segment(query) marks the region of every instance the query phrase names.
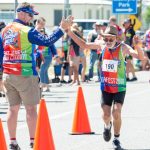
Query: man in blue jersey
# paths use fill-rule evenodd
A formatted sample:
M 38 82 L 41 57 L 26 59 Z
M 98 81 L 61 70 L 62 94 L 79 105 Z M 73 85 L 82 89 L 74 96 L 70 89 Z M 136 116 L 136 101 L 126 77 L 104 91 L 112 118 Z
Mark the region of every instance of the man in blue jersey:
M 3 79 L 4 85 L 6 89 L 6 95 L 10 106 L 8 110 L 8 115 L 7 122 L 10 140 L 10 146 L 9 144 L 11 150 L 20 150 L 19 146 L 16 139 L 16 132 L 18 112 L 20 107 L 21 103 L 24 103 L 26 111 L 27 124 L 29 129 L 30 141 L 30 146 L 33 147 L 35 131 L 37 116 L 37 105 L 40 99 L 40 90 L 38 84 L 38 78 L 35 66 L 36 67 L 33 55 L 34 55 L 32 49 L 32 44 L 40 45 L 50 47 L 61 37 L 63 36 L 65 30 L 70 26 L 72 22 L 71 18 L 65 19 L 63 18 L 61 22 L 59 27 L 49 36 L 45 36 L 41 34 L 35 29 L 30 28 L 26 27 L 30 22 L 33 18 L 34 15 L 38 15 L 38 13 L 34 10 L 32 5 L 26 2 L 24 2 L 18 6 L 16 15 L 16 19 L 10 24 L 5 27 L 2 33 L 2 37 L 0 39 L 0 63 L 1 71 L 3 67 L 3 69 L 0 73 L 0 83 L 2 80 L 2 73 L 3 75 Z M 21 72 L 28 70 L 31 71 L 25 75 Z M 19 46 L 25 49 L 18 49 Z M 23 51 L 27 51 L 29 53 L 23 53 Z M 24 37 L 20 40 L 21 35 Z M 30 47 L 26 47 L 25 44 L 29 46 Z M 23 67 L 27 67 L 24 69 L 23 71 Z

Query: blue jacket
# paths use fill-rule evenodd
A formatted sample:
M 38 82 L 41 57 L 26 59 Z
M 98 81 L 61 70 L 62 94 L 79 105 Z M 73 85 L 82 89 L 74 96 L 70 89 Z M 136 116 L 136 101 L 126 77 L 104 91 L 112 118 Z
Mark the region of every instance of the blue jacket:
M 54 44 L 59 38 L 63 36 L 64 33 L 61 28 L 58 27 L 51 35 L 47 36 L 45 36 L 39 33 L 35 28 L 31 28 L 28 33 L 28 39 L 30 43 L 38 45 L 45 46 L 50 48 L 53 55 L 56 55 L 57 54 L 56 49 L 54 45 Z M 3 59 L 4 53 L 3 42 L 2 44 L 3 40 L 1 35 L 0 38 L 0 68 L 2 71 Z M 15 19 L 14 22 L 17 22 L 21 24 L 26 25 L 24 22 L 18 19 Z

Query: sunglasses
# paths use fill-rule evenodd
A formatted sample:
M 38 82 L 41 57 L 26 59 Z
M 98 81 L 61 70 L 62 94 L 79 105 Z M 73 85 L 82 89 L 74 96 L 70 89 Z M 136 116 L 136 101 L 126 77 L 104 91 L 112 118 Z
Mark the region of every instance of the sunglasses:
M 114 40 L 110 38 L 111 39 L 106 38 L 102 39 L 106 42 L 110 42 L 110 43 L 114 42 Z
M 29 17 L 31 17 L 32 19 L 33 15 L 34 14 L 29 13 L 28 12 Z
M 45 31 L 42 30 L 39 32 L 43 33 Z

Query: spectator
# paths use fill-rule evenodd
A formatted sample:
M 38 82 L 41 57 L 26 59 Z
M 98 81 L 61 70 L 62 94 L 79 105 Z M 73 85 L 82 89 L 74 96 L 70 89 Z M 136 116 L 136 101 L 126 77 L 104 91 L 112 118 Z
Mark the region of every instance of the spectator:
M 122 40 L 123 42 L 125 37 L 123 36 L 125 36 L 121 27 L 117 24 L 117 20 L 115 16 L 111 16 L 109 19 L 109 25 L 111 25 L 115 26 L 118 32 L 117 39 L 118 43 L 122 42 Z
M 86 71 L 86 67 L 87 65 L 85 51 L 84 50 L 80 48 L 79 54 L 80 56 L 80 64 L 82 64 L 81 75 L 81 82 L 86 82 L 87 80 L 85 73 Z M 80 25 L 79 29 L 81 33 L 81 35 L 84 41 L 86 41 L 86 40 L 83 36 L 83 30 L 81 26 Z M 80 72 L 80 65 L 79 67 L 79 74 Z
M 144 54 L 144 55 L 146 59 L 142 61 L 139 60 L 141 64 L 142 70 L 149 70 L 150 68 L 150 58 L 148 58 L 147 52 L 146 43 L 144 39 L 142 42 L 142 47 Z
M 63 38 L 62 36 L 62 51 L 64 55 L 64 57 L 62 59 L 61 76 L 60 83 L 67 83 L 67 81 L 64 80 L 65 71 L 69 70 L 68 71 L 69 79 L 68 79 L 68 83 L 71 83 L 72 81 L 71 77 L 72 73 L 71 66 L 70 68 L 68 57 L 69 57 L 68 54 L 69 45 L 68 42 L 68 38 L 67 34 L 64 34 Z
M 105 31 L 107 27 L 108 24 L 105 22 L 101 22 L 98 24 L 101 24 L 100 28 L 100 32 L 95 40 L 96 43 L 100 43 L 98 42 L 103 43 L 104 43 L 103 40 L 103 36 L 102 35 Z M 94 82 L 100 82 L 100 66 L 101 66 L 99 61 L 98 61 L 97 66 L 97 71 L 98 75 L 97 73 L 98 77 L 98 79 Z M 100 59 L 101 55 L 102 55 L 101 50 L 102 49 L 97 49 L 98 60 Z
M 5 94 L 4 90 L 3 83 L 1 83 L 0 88 L 0 97 L 5 97 L 5 95 L 4 92 Z M 6 26 L 4 22 L 0 22 L 0 37 L 1 35 L 2 29 Z
M 146 52 L 149 59 L 150 61 L 150 29 L 148 29 L 145 34 L 144 36 L 144 40 L 146 45 Z
M 44 47 L 42 46 L 35 46 L 36 60 L 37 71 L 39 72 L 40 70 L 41 64 L 43 60 L 44 62 L 43 54 L 42 56 L 42 51 Z M 40 17 L 34 21 L 35 27 L 36 30 L 42 34 L 45 35 L 45 26 L 46 22 L 45 18 L 41 17 Z
M 71 85 L 73 84 L 80 85 L 79 77 L 78 73 L 80 60 L 80 47 L 71 39 L 70 38 L 69 49 L 69 62 L 71 69 L 72 67 L 73 74 L 74 78 L 73 76 L 73 80 L 71 84 Z M 74 23 L 71 28 L 72 30 L 77 36 L 82 37 L 81 31 L 79 30 L 78 25 L 79 24 Z
M 42 57 L 43 58 L 42 61 L 40 68 L 40 86 L 43 92 L 48 92 L 50 91 L 49 86 L 49 81 L 48 70 L 52 60 L 52 56 L 55 56 L 57 54 L 55 46 L 54 45 L 50 47 L 40 46 L 38 46 L 38 49 L 40 49 Z M 40 32 L 46 36 L 48 35 L 46 34 L 44 29 L 41 29 Z
M 54 45 L 50 46 L 52 47 L 38 46 L 37 48 L 38 54 L 39 52 L 39 57 L 37 57 L 37 65 L 40 69 L 40 86 L 42 90 L 43 91 L 48 92 L 50 91 L 49 86 L 49 80 L 48 73 L 48 69 L 52 60 L 52 54 L 53 56 L 57 54 L 56 49 Z M 37 19 L 35 27 L 37 31 L 38 31 L 45 36 L 47 36 L 46 31 L 45 33 L 45 28 L 46 20 L 42 17 L 41 17 Z
M 88 42 L 94 42 L 98 36 L 101 32 L 101 22 L 97 21 L 99 22 L 97 22 L 93 25 L 94 29 L 90 32 L 89 33 L 87 39 Z M 97 59 L 98 61 L 98 55 L 96 50 L 92 50 L 91 48 L 90 55 L 90 61 L 89 68 L 88 77 L 90 81 L 92 77 L 93 79 L 93 73 L 94 65 L 96 61 Z M 97 74 L 99 77 L 99 73 L 97 69 Z
M 127 18 L 129 19 L 124 20 L 123 27 L 124 25 L 125 30 L 124 35 L 125 33 L 125 43 L 132 47 L 133 47 L 132 42 L 133 38 L 135 34 L 135 32 L 133 28 L 133 26 L 131 22 L 131 19 Z M 133 60 L 131 55 L 127 56 L 126 55 L 127 67 L 127 81 L 136 81 L 137 79 L 136 75 L 135 74 L 135 70 L 133 64 Z M 133 77 L 132 78 L 131 80 L 129 77 L 129 73 L 131 72 Z

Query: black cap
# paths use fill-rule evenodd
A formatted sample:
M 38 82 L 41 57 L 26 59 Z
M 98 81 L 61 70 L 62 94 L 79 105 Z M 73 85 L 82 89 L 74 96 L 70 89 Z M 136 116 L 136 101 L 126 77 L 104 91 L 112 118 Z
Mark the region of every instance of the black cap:
M 123 24 L 127 23 L 131 23 L 131 19 L 129 18 L 128 18 L 124 20 Z

